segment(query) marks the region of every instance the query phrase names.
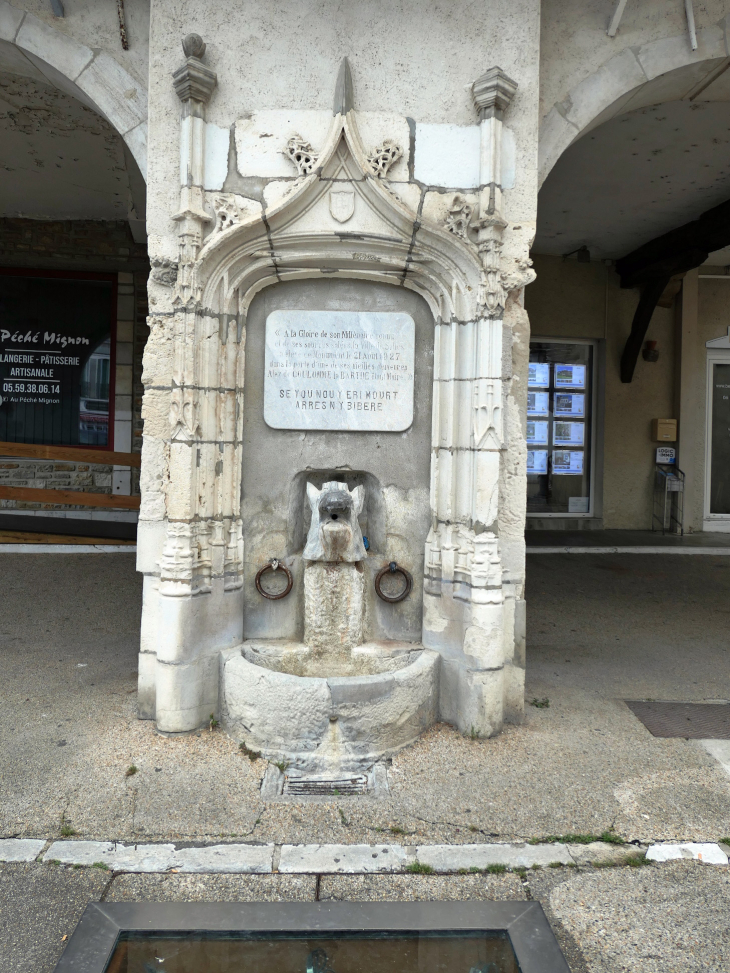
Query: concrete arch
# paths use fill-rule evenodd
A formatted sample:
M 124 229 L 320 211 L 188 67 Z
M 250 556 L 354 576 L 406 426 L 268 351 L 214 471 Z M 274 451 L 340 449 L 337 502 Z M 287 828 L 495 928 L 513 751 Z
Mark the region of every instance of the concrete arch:
M 146 181 L 147 167 L 147 90 L 106 51 L 95 51 L 30 14 L 14 7 L 5 0 L 0 0 L 0 40 L 12 44 L 56 87 L 80 101 L 106 119 L 121 135 Z
M 686 33 L 653 41 L 636 47 L 627 47 L 616 54 L 572 88 L 563 101 L 555 103 L 543 119 L 540 127 L 538 161 L 540 187 L 564 151 L 576 140 L 596 126 L 623 112 L 685 97 L 702 85 L 705 79 L 712 80 L 715 72 L 727 60 L 729 53 L 725 30 L 718 25 L 697 32 L 698 47 L 695 52 L 691 49 Z

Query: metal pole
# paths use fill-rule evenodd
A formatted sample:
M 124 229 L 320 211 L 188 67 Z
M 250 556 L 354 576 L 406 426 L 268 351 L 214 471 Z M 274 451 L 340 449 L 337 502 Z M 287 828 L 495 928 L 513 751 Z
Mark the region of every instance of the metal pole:
M 690 44 L 693 51 L 697 50 L 698 46 L 696 34 L 695 24 L 692 0 L 685 0 L 685 7 Z
M 624 10 L 626 6 L 627 0 L 618 0 L 614 13 L 607 30 L 608 37 L 613 37 L 616 35 Z
M 128 50 L 129 48 L 126 27 L 124 4 L 124 0 L 117 0 L 117 7 L 121 42 L 123 50 Z

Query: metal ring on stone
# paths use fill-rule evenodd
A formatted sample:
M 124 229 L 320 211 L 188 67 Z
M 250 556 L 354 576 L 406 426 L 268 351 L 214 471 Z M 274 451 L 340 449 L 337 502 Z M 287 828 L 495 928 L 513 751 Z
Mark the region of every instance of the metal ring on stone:
M 413 585 L 413 579 L 411 574 L 404 568 L 393 561 L 381 569 L 376 576 L 374 584 L 377 595 L 384 601 L 390 603 L 396 603 L 405 599 L 411 592 Z M 387 574 L 394 574 L 399 572 L 403 577 L 405 581 L 405 586 L 402 592 L 394 596 L 386 595 L 381 589 L 381 582 L 383 577 Z
M 276 559 L 272 559 L 269 563 L 263 566 L 257 573 L 255 579 L 256 588 L 260 595 L 270 600 L 278 600 L 287 596 L 291 590 L 293 585 L 293 578 L 291 573 L 287 567 L 280 561 Z M 264 590 L 261 581 L 262 576 L 269 571 L 276 571 L 283 570 L 287 577 L 287 586 L 283 591 L 277 594 L 272 594 Z

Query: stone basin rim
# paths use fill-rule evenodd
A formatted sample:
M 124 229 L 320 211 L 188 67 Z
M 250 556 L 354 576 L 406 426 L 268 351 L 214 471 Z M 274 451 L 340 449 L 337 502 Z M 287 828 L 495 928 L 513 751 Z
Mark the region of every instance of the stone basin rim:
M 349 650 L 352 672 L 313 672 L 293 672 L 281 666 L 287 665 L 292 666 L 298 662 L 304 667 L 321 663 L 324 667 L 327 661 L 319 658 L 306 644 L 284 639 L 271 640 L 253 638 L 245 640 L 231 651 L 239 651 L 243 659 L 250 664 L 277 674 L 302 679 L 327 681 L 331 679 L 376 679 L 386 675 L 394 675 L 414 665 L 428 649 L 418 642 L 386 641 L 371 641 Z M 376 667 L 374 671 L 367 671 L 367 666 Z M 383 668 L 376 668 L 380 662 Z

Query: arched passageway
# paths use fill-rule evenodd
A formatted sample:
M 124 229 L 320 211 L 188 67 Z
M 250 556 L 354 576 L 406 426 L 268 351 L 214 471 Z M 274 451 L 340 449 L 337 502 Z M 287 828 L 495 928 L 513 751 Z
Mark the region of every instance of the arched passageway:
M 0 194 L 0 410 L 0 488 L 0 531 L 134 538 L 136 510 L 108 507 L 105 497 L 115 493 L 132 507 L 138 488 L 138 468 L 105 462 L 105 452 L 131 454 L 141 449 L 141 358 L 146 336 L 146 284 L 148 269 L 146 242 L 146 88 L 106 51 L 95 51 L 31 15 L 4 4 L 0 8 L 0 164 L 4 170 Z M 99 497 L 96 505 L 55 502 L 58 490 L 76 490 Z M 38 449 L 86 448 L 97 450 L 91 454 L 40 456 Z M 97 366 L 92 377 L 88 358 L 97 347 Z
M 729 371 L 730 224 L 724 214 L 730 195 L 729 65 L 726 55 L 702 59 L 684 43 L 682 57 L 666 57 L 648 72 L 649 53 L 625 51 L 572 91 L 563 108 L 548 115 L 541 136 L 543 182 L 539 197 L 537 233 L 533 251 L 537 280 L 525 293 L 531 324 L 531 385 L 528 412 L 528 638 L 534 677 L 555 674 L 571 683 L 577 660 L 584 677 L 623 698 L 693 699 L 726 698 L 729 691 L 718 662 L 716 586 L 724 578 L 730 513 L 725 471 L 730 461 L 725 385 Z M 693 606 L 707 601 L 704 637 L 693 628 Z M 643 81 L 626 68 L 629 61 L 648 73 Z M 554 591 L 557 576 L 566 587 L 561 596 Z

